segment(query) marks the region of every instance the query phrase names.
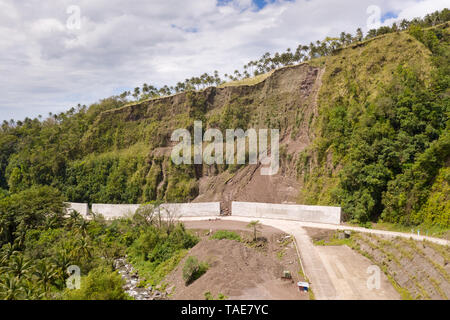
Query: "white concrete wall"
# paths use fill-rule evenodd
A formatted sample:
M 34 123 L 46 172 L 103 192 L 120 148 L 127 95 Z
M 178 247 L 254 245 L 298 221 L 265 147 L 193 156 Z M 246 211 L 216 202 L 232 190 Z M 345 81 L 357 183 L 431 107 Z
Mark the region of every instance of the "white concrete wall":
M 250 202 L 232 202 L 232 216 L 252 217 L 259 218 L 293 220 L 307 222 L 313 222 L 335 224 L 340 224 L 341 220 L 341 207 L 316 206 L 281 204 L 274 204 Z
M 89 208 L 87 203 L 75 203 L 67 202 L 64 204 L 68 205 L 67 209 L 66 209 L 68 214 L 72 211 L 76 211 L 82 215 L 85 219 L 87 217 L 89 212 Z
M 177 216 L 189 217 L 208 216 L 220 216 L 220 202 L 205 202 L 203 203 L 172 203 L 162 204 L 161 207 L 170 211 L 171 214 L 175 214 Z
M 169 211 L 173 215 L 179 217 L 216 216 L 220 215 L 220 202 L 206 202 L 204 203 L 170 203 L 162 204 L 161 207 Z M 128 214 L 134 214 L 141 205 L 139 204 L 92 204 L 92 212 L 102 214 L 106 219 L 110 219 L 122 217 Z M 164 209 L 160 212 L 164 214 Z

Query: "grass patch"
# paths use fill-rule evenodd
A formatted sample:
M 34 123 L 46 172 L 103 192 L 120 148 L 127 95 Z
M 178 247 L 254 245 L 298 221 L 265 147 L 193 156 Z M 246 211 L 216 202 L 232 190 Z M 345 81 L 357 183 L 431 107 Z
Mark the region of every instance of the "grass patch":
M 240 242 L 241 242 L 241 238 L 240 235 L 235 232 L 231 231 L 223 230 L 219 230 L 214 233 L 214 234 L 210 236 L 210 239 L 222 240 L 223 239 L 234 240 Z
M 433 285 L 436 290 L 441 296 L 443 299 L 448 300 L 448 298 L 444 291 L 441 289 L 440 284 L 437 280 L 433 278 L 429 278 L 430 281 Z
M 415 252 L 416 252 L 420 255 L 429 263 L 449 282 L 450 282 L 450 276 L 447 272 L 444 267 L 434 261 L 426 255 L 424 251 L 417 246 L 416 242 L 412 239 L 407 240 L 405 239 L 401 239 L 404 243 L 410 246 L 414 253 Z
M 205 300 L 227 300 L 228 298 L 229 297 L 225 295 L 221 293 L 220 292 L 217 296 L 217 298 L 215 298 L 213 294 L 212 295 L 210 291 L 204 293 Z
M 351 235 L 349 238 L 347 238 L 339 239 L 338 234 L 341 232 L 335 232 L 331 238 L 327 239 L 313 240 L 313 244 L 319 246 L 337 246 L 346 245 L 350 247 L 351 247 L 352 243 Z
M 283 260 L 282 259 L 286 253 L 283 249 L 277 252 L 277 256 L 279 260 Z

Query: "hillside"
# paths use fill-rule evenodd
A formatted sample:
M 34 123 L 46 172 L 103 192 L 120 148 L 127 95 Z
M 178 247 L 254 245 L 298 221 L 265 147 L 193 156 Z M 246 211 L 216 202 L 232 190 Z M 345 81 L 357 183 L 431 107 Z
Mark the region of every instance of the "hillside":
M 332 252 L 340 245 L 345 245 L 367 258 L 374 264 L 380 267 L 381 271 L 386 275 L 391 283 L 403 299 L 426 300 L 448 300 L 448 294 L 450 293 L 449 276 L 450 265 L 448 263 L 449 246 L 443 246 L 427 241 L 416 241 L 412 239 L 367 233 L 353 232 L 348 239 L 339 239 L 336 232 L 311 228 L 306 230 L 318 248 L 329 248 Z
M 293 202 L 311 204 L 342 206 L 346 221 L 363 223 L 380 220 L 410 225 L 428 224 L 446 228 L 450 225 L 449 188 L 449 166 L 448 93 L 449 74 L 448 25 L 444 25 L 430 29 L 412 28 L 407 32 L 390 33 L 340 49 L 334 54 L 314 59 L 297 65 L 280 68 L 245 84 L 239 82 L 127 104 L 117 98 L 106 99 L 88 109 L 80 106 L 64 115 L 42 121 L 29 119 L 15 128 L 4 127 L 0 136 L 2 149 L 0 184 L 4 195 L 21 192 L 34 185 L 50 185 L 60 190 L 70 202 L 137 203 L 159 200 L 170 202 L 218 200 L 222 202 L 224 214 L 229 212 L 229 201 Z M 176 166 L 170 161 L 171 133 L 178 128 L 193 129 L 193 120 L 203 120 L 203 128 L 276 128 L 280 129 L 280 152 L 281 170 L 275 176 L 260 176 L 257 165 L 214 165 Z

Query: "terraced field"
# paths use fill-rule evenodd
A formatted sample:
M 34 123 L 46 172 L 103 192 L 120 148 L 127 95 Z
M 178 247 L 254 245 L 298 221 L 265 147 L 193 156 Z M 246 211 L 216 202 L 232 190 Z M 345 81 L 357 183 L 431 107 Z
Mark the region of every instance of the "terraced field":
M 368 233 L 353 233 L 351 237 L 351 244 L 352 248 L 358 251 L 380 267 L 388 277 L 404 299 L 418 299 L 447 300 L 450 295 L 450 248 L 426 241 L 419 241 L 399 237 L 391 238 Z

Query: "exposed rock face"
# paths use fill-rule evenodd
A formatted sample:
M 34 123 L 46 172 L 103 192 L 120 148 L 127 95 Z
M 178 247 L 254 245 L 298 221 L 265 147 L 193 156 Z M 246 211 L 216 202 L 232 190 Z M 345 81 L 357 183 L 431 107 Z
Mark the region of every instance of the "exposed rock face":
M 301 183 L 297 181 L 294 163 L 297 155 L 311 143 L 313 136 L 311 129 L 312 123 L 309 119 L 314 119 L 317 112 L 316 100 L 323 70 L 305 65 L 280 69 L 260 84 L 254 85 L 248 95 L 257 107 L 253 110 L 260 115 L 259 123 L 255 123 L 253 127 L 258 128 L 280 128 L 280 169 L 276 175 L 269 176 L 260 174 L 261 165 L 246 165 L 231 176 L 228 171 L 218 175 L 212 175 L 207 172 L 199 180 L 199 196 L 193 201 L 222 201 L 222 214 L 229 214 L 231 201 L 242 201 L 276 203 L 295 203 Z M 264 108 L 270 116 L 266 119 L 262 112 Z M 268 125 L 267 121 L 275 123 Z
M 199 92 L 183 93 L 172 96 L 142 102 L 103 112 L 97 119 L 97 124 L 86 134 L 84 143 L 88 149 L 98 150 L 99 146 L 90 145 L 90 137 L 104 135 L 105 131 L 120 132 L 122 127 L 144 127 L 157 124 L 155 131 L 150 137 L 150 150 L 148 162 L 155 172 L 155 193 L 159 199 L 167 200 L 167 191 L 173 184 L 170 180 L 170 154 L 174 143 L 169 140 L 174 129 L 181 128 L 192 129 L 193 123 L 199 115 L 203 122 L 203 132 L 209 127 L 218 128 L 223 131 L 240 127 L 244 129 L 280 129 L 280 169 L 276 175 L 263 177 L 260 173 L 260 165 L 245 165 L 233 170 L 225 170 L 217 165 L 196 164 L 191 173 L 196 185 L 194 195 L 189 199 L 196 202 L 211 201 L 222 201 L 222 214 L 229 214 L 231 200 L 280 203 L 295 202 L 301 185 L 296 178 L 296 156 L 309 145 L 314 138 L 312 130 L 317 113 L 316 101 L 321 82 L 323 69 L 304 64 L 277 69 L 267 78 L 261 82 L 251 86 L 247 85 L 222 87 L 211 87 Z M 224 119 L 228 109 L 232 115 L 228 124 Z

